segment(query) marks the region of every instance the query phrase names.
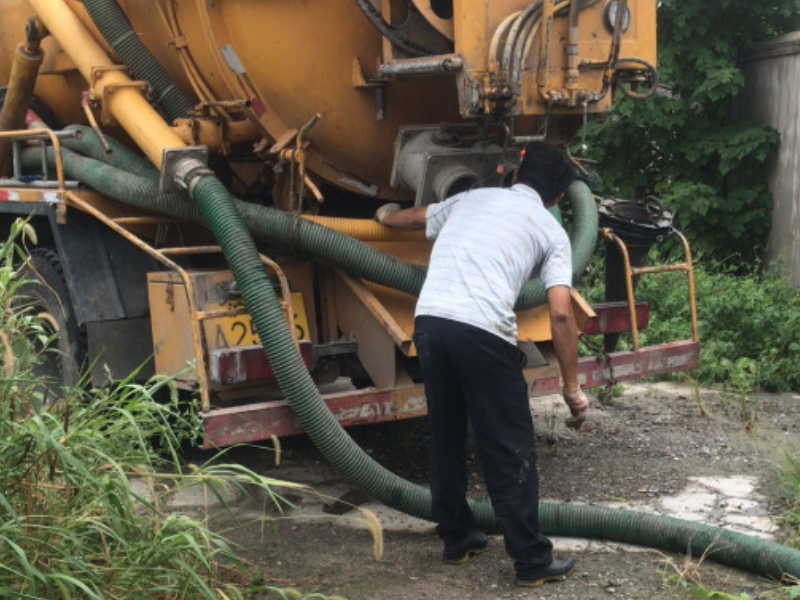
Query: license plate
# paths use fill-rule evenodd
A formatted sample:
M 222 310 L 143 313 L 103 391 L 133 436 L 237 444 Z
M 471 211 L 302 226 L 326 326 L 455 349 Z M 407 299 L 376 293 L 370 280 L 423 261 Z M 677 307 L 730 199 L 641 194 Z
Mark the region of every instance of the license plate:
M 250 314 L 245 314 L 210 319 L 205 323 L 206 327 L 207 344 L 209 349 L 228 348 L 244 346 L 260 345 L 260 338 L 256 332 Z M 302 293 L 295 292 L 290 295 L 295 328 L 295 335 L 298 340 L 310 340 L 307 316 Z M 223 310 L 233 310 L 241 307 L 240 303 L 231 302 L 219 308 Z

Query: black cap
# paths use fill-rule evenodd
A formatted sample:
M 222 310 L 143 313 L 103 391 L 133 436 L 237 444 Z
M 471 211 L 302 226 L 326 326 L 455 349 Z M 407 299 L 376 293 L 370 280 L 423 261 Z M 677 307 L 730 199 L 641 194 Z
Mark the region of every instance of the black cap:
M 544 203 L 550 203 L 567 189 L 578 177 L 575 170 L 568 160 L 565 152 L 561 148 L 540 142 L 532 142 L 525 147 L 524 154 L 517 175 L 517 182 L 528 185 L 538 192 Z

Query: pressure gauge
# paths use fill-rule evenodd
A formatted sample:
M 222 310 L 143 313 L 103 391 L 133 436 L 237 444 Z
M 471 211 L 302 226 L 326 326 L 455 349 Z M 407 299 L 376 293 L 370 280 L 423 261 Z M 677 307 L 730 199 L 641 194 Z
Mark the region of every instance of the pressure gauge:
M 611 0 L 606 6 L 604 16 L 605 14 L 605 24 L 608 30 L 613 33 L 617 21 L 617 16 L 620 4 L 619 0 Z M 622 17 L 622 33 L 627 32 L 631 23 L 631 13 L 626 2 L 625 11 Z

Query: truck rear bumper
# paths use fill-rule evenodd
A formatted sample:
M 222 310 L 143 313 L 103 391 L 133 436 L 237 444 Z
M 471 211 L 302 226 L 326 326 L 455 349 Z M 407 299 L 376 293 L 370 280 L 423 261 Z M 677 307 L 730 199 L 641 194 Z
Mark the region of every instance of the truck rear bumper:
M 608 361 L 594 357 L 585 357 L 579 360 L 579 377 L 581 384 L 587 387 L 605 385 L 612 378 L 618 382 L 695 368 L 699 360 L 699 342 L 683 340 L 659 345 L 647 346 L 635 351 L 616 352 L 608 355 Z M 284 401 L 272 401 L 211 410 L 203 414 L 204 430 L 203 448 L 211 448 L 304 433 L 290 406 Z M 323 396 L 324 401 L 342 426 L 348 426 L 397 420 L 426 415 L 424 391 L 421 385 L 382 390 L 372 388 Z M 530 395 L 535 396 L 557 393 L 560 389 L 559 374 L 528 372 L 525 378 L 532 379 Z

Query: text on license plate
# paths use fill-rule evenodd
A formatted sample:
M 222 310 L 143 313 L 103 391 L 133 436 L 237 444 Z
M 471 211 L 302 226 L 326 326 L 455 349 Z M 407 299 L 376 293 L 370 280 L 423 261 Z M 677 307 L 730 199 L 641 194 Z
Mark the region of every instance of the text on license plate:
M 225 348 L 256 345 L 260 344 L 260 338 L 256 332 L 250 314 L 243 314 L 218 318 L 211 320 L 207 323 L 206 331 L 208 345 L 212 348 Z M 296 337 L 300 340 L 306 340 L 310 339 L 307 316 L 302 293 L 295 292 L 291 294 L 291 300 Z

